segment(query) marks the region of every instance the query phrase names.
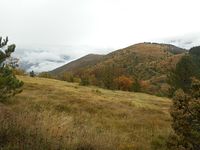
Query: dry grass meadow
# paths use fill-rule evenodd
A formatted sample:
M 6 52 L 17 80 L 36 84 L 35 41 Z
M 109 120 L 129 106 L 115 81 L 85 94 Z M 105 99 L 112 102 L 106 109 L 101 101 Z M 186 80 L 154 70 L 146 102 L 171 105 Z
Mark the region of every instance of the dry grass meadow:
M 149 150 L 154 149 L 161 150 L 165 150 L 165 140 L 171 131 L 170 124 L 170 116 L 168 112 L 170 105 L 170 99 L 158 97 L 146 94 L 107 90 L 94 87 L 88 87 L 80 86 L 75 83 L 69 83 L 61 81 L 49 79 L 24 77 L 20 76 L 18 78 L 24 81 L 25 84 L 23 92 L 11 99 L 5 104 L 0 104 L 0 149 L 5 150 L 63 150 L 136 150 Z

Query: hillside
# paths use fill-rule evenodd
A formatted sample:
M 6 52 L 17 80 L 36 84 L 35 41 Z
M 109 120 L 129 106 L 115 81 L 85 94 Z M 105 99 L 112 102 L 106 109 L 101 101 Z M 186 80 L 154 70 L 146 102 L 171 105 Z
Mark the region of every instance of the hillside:
M 85 68 L 90 66 L 93 65 L 94 65 L 98 62 L 103 58 L 103 55 L 92 54 L 88 54 L 90 55 L 87 55 L 81 58 L 71 62 L 67 64 L 56 69 L 49 72 L 50 74 L 55 75 L 60 74 L 67 71 L 69 72 L 73 72 L 81 68 Z
M 158 146 L 160 150 L 164 150 L 165 146 L 164 142 L 171 130 L 170 125 L 170 116 L 168 112 L 170 104 L 170 100 L 166 98 L 162 98 L 146 94 L 129 92 L 107 90 L 94 87 L 84 87 L 74 83 L 69 83 L 62 81 L 49 79 L 24 77 L 20 76 L 19 78 L 25 83 L 23 92 L 15 97 L 4 105 L 0 103 L 0 146 L 2 150 L 7 149 L 35 149 L 39 150 L 46 149 L 60 149 L 81 150 L 150 150 Z
M 175 65 L 178 60 L 185 52 L 185 50 L 171 45 L 166 44 L 146 43 L 141 43 L 122 49 L 118 50 L 107 55 L 106 55 L 104 60 L 94 66 L 94 68 L 97 67 L 104 66 L 112 64 L 116 65 L 119 68 L 123 69 L 125 74 L 132 75 L 136 75 L 140 78 L 146 80 L 150 79 L 155 76 L 163 74 L 165 74 L 171 66 Z
M 65 65 L 55 69 L 49 72 L 54 75 L 62 73 L 66 71 L 70 71 L 75 72 L 75 71 L 83 69 L 83 68 L 92 67 L 108 61 L 117 61 L 116 64 L 117 62 L 122 60 L 127 61 L 122 65 L 126 65 L 127 64 L 129 60 L 125 59 L 129 56 L 132 61 L 129 63 L 133 63 L 133 61 L 137 61 L 139 58 L 133 56 L 131 59 L 132 54 L 133 55 L 140 55 L 141 58 L 150 56 L 149 61 L 153 61 L 150 59 L 156 60 L 160 59 L 161 60 L 166 57 L 170 57 L 176 55 L 180 55 L 186 52 L 186 50 L 172 45 L 167 44 L 147 43 L 139 43 L 141 44 L 136 44 L 123 49 L 118 50 L 113 52 L 106 55 L 89 54 L 79 59 L 73 61 Z M 139 62 L 137 63 L 142 63 L 147 60 L 143 59 Z
M 105 76 L 109 77 L 111 81 L 120 76 L 124 75 L 129 76 L 132 78 L 136 78 L 145 83 L 145 87 L 143 88 L 143 92 L 162 95 L 166 93 L 167 89 L 166 78 L 169 69 L 173 68 L 179 60 L 186 52 L 186 50 L 172 45 L 167 44 L 147 43 L 140 43 L 128 47 L 123 49 L 118 50 L 101 57 L 95 62 L 91 61 L 90 66 L 85 67 L 79 66 L 72 70 L 76 77 L 80 77 L 83 75 L 87 74 L 92 81 L 91 82 L 92 84 L 97 85 L 103 87 L 112 88 L 112 86 L 106 85 Z M 56 69 L 59 70 L 62 68 L 62 72 L 65 71 L 70 71 L 66 69 L 72 65 L 68 64 L 63 67 Z M 85 58 L 74 61 L 73 63 L 80 64 L 84 64 Z M 57 71 L 57 75 L 61 72 Z

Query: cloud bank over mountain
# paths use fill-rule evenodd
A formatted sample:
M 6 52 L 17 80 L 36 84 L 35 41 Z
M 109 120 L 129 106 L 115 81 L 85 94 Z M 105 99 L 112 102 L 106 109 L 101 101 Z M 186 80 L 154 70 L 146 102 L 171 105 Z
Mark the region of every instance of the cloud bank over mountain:
M 39 48 L 35 48 L 27 46 L 29 48 L 21 48 L 23 47 L 16 48 L 16 50 L 13 56 L 14 57 L 19 58 L 20 60 L 19 64 L 21 68 L 25 69 L 26 71 L 30 71 L 34 70 L 35 72 L 39 72 L 52 70 L 67 63 L 71 61 L 79 58 L 85 55 L 92 53 L 105 54 L 115 49 L 107 48 L 102 48 L 100 49 L 87 46 L 42 46 Z
M 20 60 L 20 67 L 28 71 L 34 70 L 35 72 L 39 72 L 52 70 L 69 62 L 91 53 L 96 54 L 106 54 L 110 52 L 124 47 L 117 47 L 113 48 L 101 47 L 99 48 L 91 46 L 62 46 L 58 45 L 54 46 L 50 45 L 52 46 L 39 46 L 39 48 L 35 48 L 30 46 L 23 46 L 27 48 L 19 47 L 17 47 L 15 54 L 12 56 L 19 58 Z M 155 40 L 149 41 L 140 41 L 143 42 L 154 42 L 170 44 L 177 46 L 182 48 L 189 49 L 192 47 L 200 45 L 200 33 L 195 33 L 193 34 L 189 34 L 182 36 L 178 36 L 174 37 Z M 136 43 L 131 43 L 134 44 Z
M 192 33 L 194 34 L 189 34 L 182 36 L 173 37 L 165 39 L 164 38 L 164 42 L 178 46 L 183 48 L 190 49 L 191 47 L 198 46 L 200 45 L 200 33 Z
M 200 21 L 199 19 L 200 9 L 199 10 L 200 0 L 187 0 L 183 1 L 179 0 L 168 0 L 164 1 L 158 0 L 76 0 L 1 0 L 1 7 L 0 12 L 1 16 L 0 33 L 3 37 L 8 36 L 10 41 L 17 45 L 16 55 L 20 58 L 22 66 L 29 71 L 31 70 L 40 71 L 47 71 L 64 64 L 72 60 L 90 53 L 106 53 L 140 42 L 151 42 L 170 43 L 182 47 L 188 48 L 199 44 L 200 38 L 196 33 L 200 31 Z M 184 35 L 177 37 L 182 34 L 188 34 L 190 33 L 195 33 L 195 35 L 188 36 Z M 89 45 L 87 46 L 79 46 L 81 45 Z M 53 44 L 50 46 L 46 46 L 46 45 Z M 41 44 L 45 46 L 40 46 Z

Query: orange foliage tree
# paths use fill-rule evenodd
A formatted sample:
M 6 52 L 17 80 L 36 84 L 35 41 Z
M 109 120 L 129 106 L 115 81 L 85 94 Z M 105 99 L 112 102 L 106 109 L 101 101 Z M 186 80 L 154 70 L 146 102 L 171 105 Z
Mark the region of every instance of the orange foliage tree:
M 123 75 L 124 76 L 117 77 L 119 78 L 114 79 L 114 82 L 117 88 L 117 89 L 126 91 L 130 91 L 132 87 L 133 81 L 132 79 Z

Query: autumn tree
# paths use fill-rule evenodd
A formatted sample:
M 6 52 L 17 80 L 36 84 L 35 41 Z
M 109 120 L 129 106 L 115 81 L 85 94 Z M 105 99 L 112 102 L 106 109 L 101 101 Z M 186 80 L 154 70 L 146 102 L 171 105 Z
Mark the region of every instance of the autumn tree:
M 121 76 L 117 78 L 114 80 L 114 81 L 117 88 L 117 89 L 126 91 L 130 91 L 132 87 L 133 81 L 131 78 L 125 76 Z
M 15 50 L 15 46 L 16 47 L 14 44 L 7 46 L 8 40 L 8 38 L 7 38 L 2 41 L 2 39 L 0 36 L 0 101 L 3 102 L 9 98 L 22 91 L 21 87 L 23 86 L 23 82 L 19 81 L 14 74 L 12 68 L 13 67 L 12 64 L 10 65 L 7 63 L 5 63 L 6 59 L 8 59 Z

